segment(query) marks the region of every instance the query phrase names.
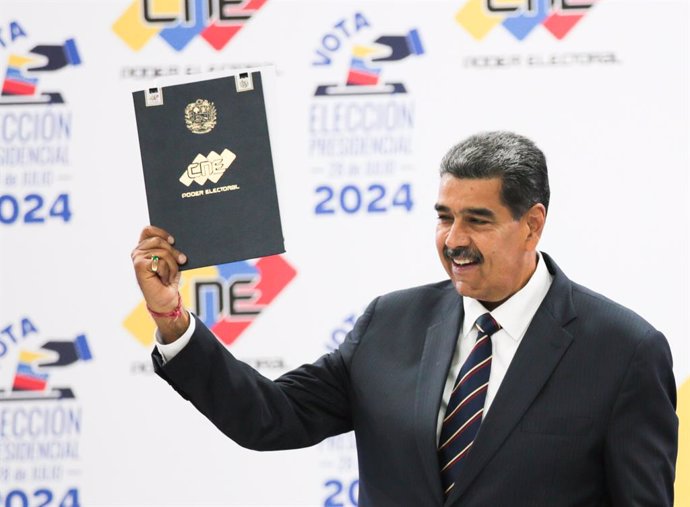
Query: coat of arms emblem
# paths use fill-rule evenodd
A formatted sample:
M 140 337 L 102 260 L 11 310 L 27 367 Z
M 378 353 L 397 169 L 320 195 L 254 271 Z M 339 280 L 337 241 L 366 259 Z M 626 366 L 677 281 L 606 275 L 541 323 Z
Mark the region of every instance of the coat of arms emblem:
M 187 128 L 193 133 L 198 134 L 204 134 L 210 132 L 215 126 L 217 113 L 214 103 L 204 99 L 199 99 L 187 105 L 185 109 L 185 120 Z

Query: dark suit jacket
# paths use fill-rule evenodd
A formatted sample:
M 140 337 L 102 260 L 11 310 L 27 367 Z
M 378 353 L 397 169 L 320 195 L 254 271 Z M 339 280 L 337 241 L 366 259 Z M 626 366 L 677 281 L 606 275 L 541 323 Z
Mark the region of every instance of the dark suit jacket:
M 671 506 L 677 445 L 676 397 L 670 350 L 663 335 L 631 311 L 569 280 L 548 256 L 544 255 L 549 270 L 556 278 L 528 328 L 480 430 L 461 475 L 445 505 L 476 507 L 531 506 L 557 507 L 582 506 Z M 448 281 L 387 294 L 371 303 L 340 349 L 271 381 L 235 359 L 199 320 L 194 335 L 183 351 L 164 366 L 154 352 L 155 370 L 227 435 L 242 446 L 259 450 L 285 449 L 312 445 L 331 435 L 355 430 L 359 462 L 361 506 L 444 506 L 436 450 L 436 426 L 442 392 L 463 317 L 462 299 Z

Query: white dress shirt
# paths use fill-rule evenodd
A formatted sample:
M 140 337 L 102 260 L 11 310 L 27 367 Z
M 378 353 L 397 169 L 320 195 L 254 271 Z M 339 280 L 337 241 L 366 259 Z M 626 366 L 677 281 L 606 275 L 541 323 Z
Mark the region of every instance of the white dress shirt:
M 549 272 L 540 254 L 538 252 L 538 262 L 534 273 L 526 285 L 506 301 L 489 313 L 503 327 L 491 336 L 492 346 L 492 355 L 491 368 L 484 409 L 484 416 L 486 415 L 520 343 L 537 310 L 550 288 L 553 278 Z M 478 317 L 487 312 L 484 306 L 475 299 L 463 297 L 464 319 L 445 385 L 437 425 L 437 438 L 440 438 L 441 426 L 452 389 L 462 365 L 470 354 L 479 332 L 474 324 Z

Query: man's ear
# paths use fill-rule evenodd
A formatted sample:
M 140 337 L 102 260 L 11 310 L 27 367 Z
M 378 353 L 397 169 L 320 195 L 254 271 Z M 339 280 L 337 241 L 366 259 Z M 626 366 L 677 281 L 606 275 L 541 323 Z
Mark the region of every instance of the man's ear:
M 523 215 L 523 219 L 528 229 L 528 234 L 526 240 L 535 248 L 542 234 L 544 228 L 546 217 L 546 209 L 544 205 L 540 203 L 534 205 Z

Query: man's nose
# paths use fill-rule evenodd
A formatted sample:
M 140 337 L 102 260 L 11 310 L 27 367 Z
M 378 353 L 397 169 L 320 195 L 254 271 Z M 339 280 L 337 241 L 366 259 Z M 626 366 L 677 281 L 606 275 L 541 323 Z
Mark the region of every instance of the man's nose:
M 471 241 L 470 237 L 467 231 L 461 223 L 455 222 L 449 230 L 447 235 L 445 239 L 445 243 L 446 247 L 453 249 L 459 247 L 465 247 L 470 245 Z

